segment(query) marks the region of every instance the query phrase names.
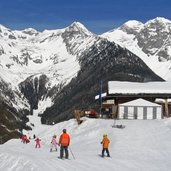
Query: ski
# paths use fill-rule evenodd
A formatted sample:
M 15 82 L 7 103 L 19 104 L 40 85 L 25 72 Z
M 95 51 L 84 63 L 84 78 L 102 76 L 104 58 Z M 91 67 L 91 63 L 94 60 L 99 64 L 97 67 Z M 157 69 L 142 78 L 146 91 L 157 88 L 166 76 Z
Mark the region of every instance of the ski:
M 116 128 L 123 129 L 125 128 L 125 125 L 112 125 L 112 128 Z
M 50 150 L 49 152 L 58 152 L 55 150 L 50 151 L 52 150 Z
M 111 155 L 110 157 L 106 156 L 102 156 L 101 154 L 98 154 L 99 157 L 104 158 L 111 158 Z
M 68 158 L 66 158 L 62 157 L 64 158 L 58 157 L 59 159 L 64 160 L 72 160 Z
M 58 157 L 58 159 L 64 160 L 64 158 Z

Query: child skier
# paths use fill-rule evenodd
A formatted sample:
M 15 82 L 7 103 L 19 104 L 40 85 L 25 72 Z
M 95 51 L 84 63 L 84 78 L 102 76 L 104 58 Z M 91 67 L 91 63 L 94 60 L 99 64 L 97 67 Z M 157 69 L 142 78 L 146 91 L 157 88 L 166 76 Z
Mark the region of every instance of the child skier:
M 35 139 L 36 143 L 35 148 L 40 148 L 40 142 L 41 140 L 37 137 L 36 141 Z
M 104 157 L 104 153 L 106 150 L 107 156 L 108 157 L 110 157 L 109 150 L 108 149 L 110 141 L 107 137 L 107 136 L 105 133 L 103 136 L 103 140 L 101 141 L 102 147 L 103 145 L 102 152 L 102 157 Z
M 27 143 L 26 140 L 27 140 L 27 136 L 26 135 L 22 135 L 21 142 L 25 143 L 23 144 Z
M 56 150 L 57 152 L 57 144 L 56 135 L 54 135 L 52 139 L 51 144 L 50 152 L 52 152 L 53 146 Z

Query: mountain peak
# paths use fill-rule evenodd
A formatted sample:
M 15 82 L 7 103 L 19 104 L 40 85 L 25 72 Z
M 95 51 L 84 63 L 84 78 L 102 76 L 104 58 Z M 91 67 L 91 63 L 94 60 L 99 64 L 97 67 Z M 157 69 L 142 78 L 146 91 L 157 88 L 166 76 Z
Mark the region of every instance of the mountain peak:
M 72 23 L 71 26 L 76 26 L 81 28 L 86 29 L 84 25 L 81 23 L 76 21 Z
M 163 17 L 157 17 L 153 19 L 146 22 L 146 26 L 147 25 L 154 23 L 153 24 L 155 23 L 166 24 L 171 24 L 171 21 Z
M 143 27 L 143 23 L 136 20 L 132 20 L 128 21 L 122 25 L 119 29 L 129 34 L 137 34 L 135 33 L 139 32 L 139 30 Z
M 78 22 L 74 21 L 76 22 L 74 22 L 68 27 L 66 28 L 73 31 L 78 31 L 82 33 L 85 33 L 87 35 L 92 35 L 94 34 L 90 32 L 82 23 Z
M 32 28 L 27 28 L 22 31 L 24 33 L 32 36 L 33 35 L 37 35 L 39 32 L 36 30 Z
M 162 22 L 168 23 L 171 23 L 171 21 L 163 17 L 156 17 L 156 18 L 152 20 Z
M 144 24 L 142 22 L 135 20 L 130 20 L 128 21 L 122 25 L 126 25 L 128 27 L 133 28 L 138 26 L 142 26 Z

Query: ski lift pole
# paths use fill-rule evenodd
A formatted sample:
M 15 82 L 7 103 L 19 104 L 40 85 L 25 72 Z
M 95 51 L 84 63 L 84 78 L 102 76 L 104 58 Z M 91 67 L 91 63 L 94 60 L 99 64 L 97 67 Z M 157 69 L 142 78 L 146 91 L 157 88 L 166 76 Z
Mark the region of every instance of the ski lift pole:
M 70 147 L 69 146 L 69 151 L 70 151 L 74 160 L 75 160 L 75 157 Z
M 116 124 L 116 118 L 114 118 L 114 121 L 113 126 L 117 125 Z
M 100 106 L 100 116 L 102 116 L 102 79 L 100 82 L 100 92 L 99 96 Z

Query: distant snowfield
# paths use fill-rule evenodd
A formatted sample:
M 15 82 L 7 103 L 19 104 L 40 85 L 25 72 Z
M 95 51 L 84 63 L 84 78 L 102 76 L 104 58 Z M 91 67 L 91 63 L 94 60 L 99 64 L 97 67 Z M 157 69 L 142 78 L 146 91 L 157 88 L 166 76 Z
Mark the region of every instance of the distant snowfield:
M 95 119 L 83 118 L 84 122 L 79 127 L 74 119 L 51 126 L 44 125 L 40 125 L 40 120 L 34 116 L 30 118 L 30 122 L 34 122 L 35 128 L 29 132 L 31 137 L 34 133 L 41 138 L 41 149 L 34 149 L 35 143 L 33 139 L 29 144 L 24 144 L 18 139 L 9 141 L 5 144 L 0 146 L 0 171 L 58 171 L 124 171 L 167 171 L 171 169 L 171 164 L 170 160 L 171 152 L 171 119 L 155 120 L 117 120 L 115 124 L 123 124 L 127 127 L 124 129 L 112 128 L 114 121 L 111 119 Z M 75 160 L 70 152 L 69 160 L 64 160 L 58 159 L 59 153 L 59 146 L 57 152 L 49 152 L 51 139 L 54 134 L 56 134 L 58 140 L 63 128 L 66 128 L 71 137 L 71 141 L 70 148 L 75 156 Z M 103 158 L 99 157 L 102 148 L 100 143 L 102 139 L 103 134 L 107 134 L 111 142 L 109 149 L 112 158 Z

